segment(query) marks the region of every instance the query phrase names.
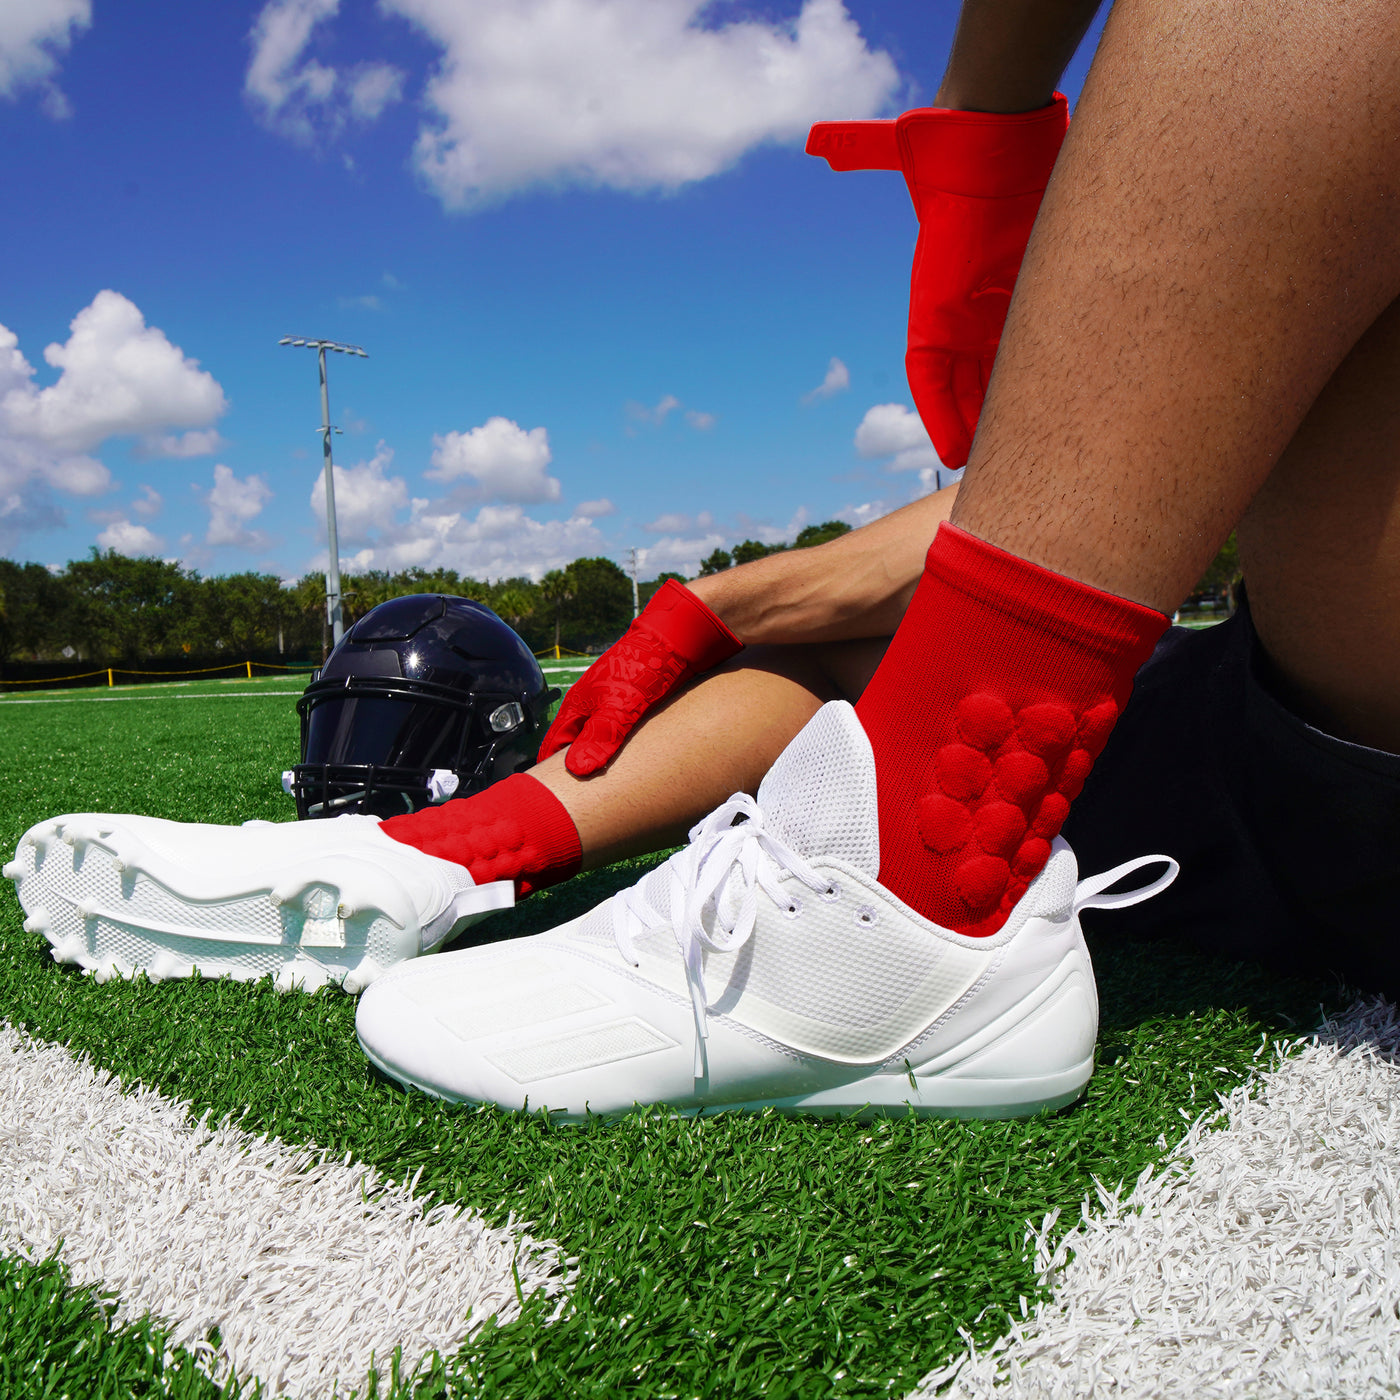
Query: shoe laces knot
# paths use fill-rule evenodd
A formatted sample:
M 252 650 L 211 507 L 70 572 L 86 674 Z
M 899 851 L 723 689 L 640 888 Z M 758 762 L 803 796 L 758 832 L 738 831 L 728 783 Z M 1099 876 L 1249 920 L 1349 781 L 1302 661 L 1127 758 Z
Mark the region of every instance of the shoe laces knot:
M 708 1039 L 708 1008 L 703 969 L 704 952 L 734 953 L 751 938 L 756 924 L 759 890 L 781 907 L 791 902 L 779 883 L 785 878 L 795 878 L 814 891 L 825 892 L 831 883 L 764 825 L 764 814 L 751 795 L 736 793 L 689 831 L 689 844 L 612 901 L 613 936 L 619 954 L 634 967 L 641 966 L 634 941 L 648 931 L 670 927 L 681 955 L 695 1020 L 695 1078 L 705 1076 L 704 1042 Z

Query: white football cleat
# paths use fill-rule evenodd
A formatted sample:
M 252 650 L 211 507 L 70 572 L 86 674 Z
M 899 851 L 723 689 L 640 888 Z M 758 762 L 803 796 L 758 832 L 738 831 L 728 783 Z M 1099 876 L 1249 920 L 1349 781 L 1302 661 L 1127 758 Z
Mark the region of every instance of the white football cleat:
M 694 829 L 689 847 L 589 914 L 542 935 L 454 952 L 391 971 L 370 988 L 357 1009 L 357 1034 L 369 1059 L 392 1078 L 440 1097 L 557 1112 L 569 1121 L 661 1102 L 683 1111 L 773 1108 L 814 1113 L 914 1112 L 944 1116 L 1011 1117 L 1070 1103 L 1092 1075 L 1098 1015 L 1096 986 L 1077 915 L 1085 907 L 1135 904 L 1167 887 L 1178 868 L 1167 856 L 1145 857 L 1081 883 L 1072 851 L 1063 839 L 997 935 L 979 938 L 953 933 L 921 917 L 879 884 L 875 763 L 870 744 L 851 706 L 836 701 L 825 705 L 782 754 L 753 799 L 736 794 Z M 1104 893 L 1133 871 L 1165 863 L 1162 877 L 1125 895 Z
M 292 823 L 251 822 L 241 826 L 185 823 L 133 815 L 71 814 L 38 824 L 25 833 L 3 875 L 15 881 L 27 931 L 44 933 L 55 959 L 91 970 L 99 980 L 145 972 L 152 980 L 200 975 L 252 980 L 271 974 L 281 986 L 313 990 L 331 981 L 355 993 L 396 962 L 430 952 L 473 922 L 515 902 L 508 880 L 476 886 L 464 867 L 418 851 L 380 832 L 378 819 L 359 815 Z

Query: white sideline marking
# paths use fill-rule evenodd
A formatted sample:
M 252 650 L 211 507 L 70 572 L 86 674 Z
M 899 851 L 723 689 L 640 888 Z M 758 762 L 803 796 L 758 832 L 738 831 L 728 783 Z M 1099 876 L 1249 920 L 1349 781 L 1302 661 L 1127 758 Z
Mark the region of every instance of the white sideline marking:
M 264 696 L 300 696 L 305 692 L 297 690 L 283 691 L 215 692 L 173 696 L 156 695 L 124 696 L 89 696 L 59 699 L 0 697 L 0 709 L 7 705 L 67 704 L 84 703 L 111 703 L 157 699 L 198 700 L 217 698 L 260 698 Z M 558 687 L 566 693 L 574 682 Z
M 342 1388 L 361 1388 L 373 1356 L 386 1365 L 396 1345 L 402 1345 L 405 1375 L 431 1350 L 450 1355 L 492 1313 L 505 1321 L 519 1312 L 512 1262 L 526 1291 L 562 1292 L 573 1272 L 554 1245 L 532 1239 L 521 1227 L 489 1228 L 476 1212 L 425 1202 L 349 1158 L 327 1161 L 321 1153 L 191 1119 L 186 1107 L 142 1086 L 125 1093 L 113 1075 L 0 1021 L 0 1247 L 39 1262 L 58 1246 L 75 1286 L 102 1285 L 119 1293 L 118 1323 L 153 1314 L 169 1325 L 168 1341 L 194 1352 L 216 1379 L 260 1377 L 270 1395 L 330 1396 L 339 1376 Z M 217 1349 L 206 1338 L 215 1326 L 223 1339 Z
M 170 696 L 148 694 L 136 696 L 88 696 L 59 699 L 30 698 L 0 699 L 0 706 L 13 705 L 139 702 L 155 699 L 193 700 L 235 698 L 261 698 L 265 696 L 300 696 L 303 691 L 249 691 L 245 692 L 215 692 Z
M 1038 1260 L 1055 1296 L 986 1352 L 973 1351 L 923 1381 L 920 1397 L 958 1376 L 947 1396 L 1046 1397 L 1355 1397 L 1395 1393 L 1400 1384 L 1400 1021 L 1395 1007 L 1379 999 L 1356 1004 L 1256 1079 L 1223 1098 L 1221 1113 L 1194 1123 L 1178 1148 L 1179 1159 L 1155 1176 L 1145 1171 L 1129 1196 L 1099 1188 L 1100 1199 L 1052 1253 L 1045 1242 L 1052 1216 L 1037 1236 Z

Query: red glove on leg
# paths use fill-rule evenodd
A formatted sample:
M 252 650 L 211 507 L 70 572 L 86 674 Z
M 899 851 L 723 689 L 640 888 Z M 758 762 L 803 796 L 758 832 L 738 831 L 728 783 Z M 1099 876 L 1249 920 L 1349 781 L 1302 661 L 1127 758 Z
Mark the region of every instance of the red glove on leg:
M 1068 126 L 1067 99 L 1059 93 L 1048 106 L 1028 113 L 999 114 L 928 108 L 911 110 L 893 121 L 821 122 L 811 127 L 806 152 L 825 157 L 833 170 L 886 169 L 903 171 L 920 225 L 912 272 L 906 370 L 916 406 L 944 465 L 957 469 L 966 463 L 1014 284 L 1038 208 Z
M 539 750 L 541 761 L 568 745 L 567 770 L 580 778 L 602 769 L 612 760 L 633 728 L 650 708 L 695 674 L 708 671 L 742 649 L 743 644 L 697 596 L 674 580 L 666 581 L 621 639 L 598 659 L 570 689 Z

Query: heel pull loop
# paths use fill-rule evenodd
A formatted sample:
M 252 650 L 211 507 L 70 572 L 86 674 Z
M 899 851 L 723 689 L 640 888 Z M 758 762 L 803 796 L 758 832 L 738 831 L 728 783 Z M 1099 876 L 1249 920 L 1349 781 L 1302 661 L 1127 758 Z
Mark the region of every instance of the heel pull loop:
M 1155 854 L 1137 858 L 1077 883 L 1073 907 L 1076 914 L 1087 908 L 1117 909 L 1132 906 L 1155 896 L 1169 887 L 1180 872 L 1179 862 L 1165 855 Z M 1132 890 L 1116 893 L 1104 892 L 1138 869 L 1164 864 L 1168 867 L 1163 875 L 1145 885 Z

